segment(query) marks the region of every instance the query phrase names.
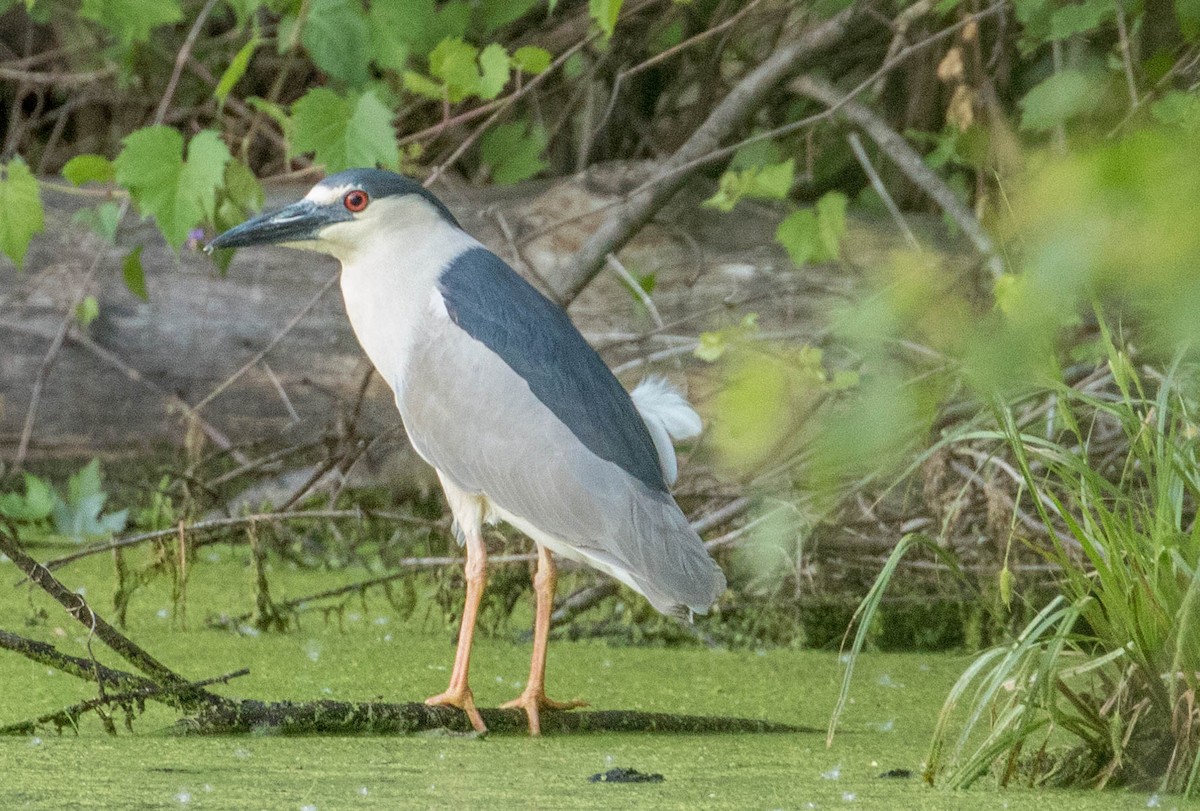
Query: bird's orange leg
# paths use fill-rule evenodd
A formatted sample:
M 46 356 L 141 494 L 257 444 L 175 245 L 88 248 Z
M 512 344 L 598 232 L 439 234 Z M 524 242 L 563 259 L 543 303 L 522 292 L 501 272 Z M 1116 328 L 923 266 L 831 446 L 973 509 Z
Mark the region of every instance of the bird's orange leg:
M 536 607 L 533 651 L 529 678 L 526 687 L 519 697 L 502 705 L 502 708 L 522 708 L 526 711 L 529 722 L 529 729 L 532 736 L 540 735 L 540 709 L 566 710 L 587 705 L 584 701 L 557 702 L 546 697 L 544 687 L 548 637 L 557 578 L 556 566 L 548 549 L 538 544 L 538 567 L 533 580 L 536 594 Z
M 487 551 L 478 525 L 472 529 L 466 529 L 466 596 L 459 634 L 455 659 L 448 688 L 445 692 L 426 699 L 426 704 L 458 707 L 464 711 L 476 731 L 482 733 L 488 731 L 475 704 L 468 682 L 470 656 L 474 629 L 481 600 L 487 579 L 486 566 Z

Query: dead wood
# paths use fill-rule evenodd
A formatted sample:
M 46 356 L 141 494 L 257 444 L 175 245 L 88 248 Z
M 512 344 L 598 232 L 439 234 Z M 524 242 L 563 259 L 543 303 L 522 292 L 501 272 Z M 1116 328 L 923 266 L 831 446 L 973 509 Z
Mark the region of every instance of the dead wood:
M 787 77 L 844 39 L 853 23 L 862 15 L 864 4 L 855 4 L 777 48 L 769 58 L 739 81 L 690 137 L 655 173 L 662 178 L 649 189 L 634 196 L 607 219 L 587 240 L 563 275 L 553 281 L 556 298 L 565 305 L 573 301 L 604 264 L 609 254 L 619 250 L 678 192 L 688 179 L 688 174 L 675 171 L 680 167 L 713 150 L 737 128 L 741 126 L 766 99 L 771 90 Z
M 90 607 L 83 596 L 68 589 L 52 575 L 48 569 L 27 555 L 18 542 L 16 534 L 0 526 L 0 552 L 10 558 L 24 574 L 57 601 L 66 611 L 106 645 L 164 689 L 177 693 L 181 706 L 187 708 L 199 706 L 207 702 L 219 703 L 223 699 L 202 689 L 192 687 L 192 683 L 160 662 L 101 617 Z
M 247 700 L 237 703 L 205 708 L 194 717 L 180 721 L 176 729 L 183 734 L 253 734 L 270 733 L 285 735 L 323 734 L 369 734 L 390 735 L 440 731 L 472 734 L 472 728 L 464 713 L 456 709 L 431 706 L 419 702 L 399 703 L 368 702 L 358 703 L 325 700 L 309 702 L 266 702 Z M 815 729 L 751 719 L 681 715 L 621 710 L 567 712 L 543 710 L 541 717 L 542 731 L 548 734 L 574 734 L 616 732 L 632 732 L 670 734 L 713 734 L 822 732 Z M 528 724 L 524 711 L 517 709 L 481 709 L 480 713 L 492 734 L 528 734 Z

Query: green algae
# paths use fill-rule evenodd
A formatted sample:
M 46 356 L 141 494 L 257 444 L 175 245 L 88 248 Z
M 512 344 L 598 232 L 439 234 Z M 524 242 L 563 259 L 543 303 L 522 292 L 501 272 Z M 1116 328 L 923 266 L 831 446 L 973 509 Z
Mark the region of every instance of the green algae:
M 929 789 L 920 782 L 921 763 L 944 695 L 968 660 L 954 655 L 874 654 L 861 658 L 842 732 L 827 750 L 823 734 L 715 735 L 594 734 L 530 739 L 521 736 L 301 737 L 253 736 L 181 737 L 171 733 L 176 714 L 153 704 L 133 722 L 133 732 L 110 737 L 95 718 L 85 716 L 78 731 L 0 738 L 0 808 L 402 808 L 413 807 L 894 808 L 1031 807 L 1078 808 L 1200 807 L 1134 793 L 982 788 L 959 794 Z M 180 629 L 165 577 L 139 590 L 129 608 L 129 634 L 162 661 L 190 678 L 206 678 L 248 666 L 250 674 L 216 690 L 224 695 L 267 699 L 412 700 L 443 690 L 453 652 L 453 628 L 418 611 L 404 623 L 383 599 L 352 603 L 335 623 L 308 614 L 298 629 L 285 634 L 240 634 L 204 625 L 205 615 L 243 611 L 254 600 L 243 558 L 227 550 L 196 565 L 188 587 L 189 630 Z M 564 698 L 583 697 L 597 708 L 751 717 L 823 729 L 836 697 L 842 667 L 834 653 L 790 650 L 731 651 L 700 648 L 635 648 L 559 640 L 550 649 L 551 694 Z M 94 695 L 94 687 L 0 651 L 0 725 L 19 721 Z M 87 632 L 39 594 L 8 587 L 18 574 L 7 562 L 0 565 L 0 626 L 51 642 L 69 654 L 86 655 Z M 518 694 L 526 674 L 530 646 L 512 633 L 478 640 L 471 674 L 478 701 L 491 706 Z M 63 582 L 84 588 L 98 611 L 106 610 L 112 582 L 110 565 L 96 561 L 61 571 Z M 273 571 L 272 588 L 286 596 L 329 586 L 336 576 L 303 571 Z M 590 776 L 616 766 L 664 775 L 662 783 L 620 785 L 587 782 Z M 879 774 L 906 769 L 914 776 L 892 780 Z

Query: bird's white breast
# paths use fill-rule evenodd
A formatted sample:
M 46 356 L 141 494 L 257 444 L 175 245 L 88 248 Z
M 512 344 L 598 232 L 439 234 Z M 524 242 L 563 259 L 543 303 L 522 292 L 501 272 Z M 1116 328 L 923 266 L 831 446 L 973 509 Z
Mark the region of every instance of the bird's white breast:
M 447 221 L 425 201 L 414 197 L 380 199 L 371 204 L 373 219 L 378 218 L 370 239 L 359 240 L 351 252 L 339 252 L 342 263 L 341 286 L 349 320 L 360 343 L 376 368 L 399 398 L 405 386 L 405 370 L 418 337 L 430 318 L 445 318 L 447 313 L 436 283 L 439 275 L 460 253 L 480 245 L 475 239 Z

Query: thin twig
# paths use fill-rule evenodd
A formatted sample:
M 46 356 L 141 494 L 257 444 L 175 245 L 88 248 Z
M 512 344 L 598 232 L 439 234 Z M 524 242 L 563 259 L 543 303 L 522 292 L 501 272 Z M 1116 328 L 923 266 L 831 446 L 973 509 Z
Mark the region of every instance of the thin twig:
M 173 99 L 179 80 L 187 60 L 195 45 L 204 23 L 216 4 L 216 0 L 208 0 L 197 15 L 189 32 L 176 56 L 173 69 L 155 114 L 155 124 L 160 124 L 164 121 L 170 104 Z
M 805 32 L 796 39 L 779 48 L 738 83 L 712 111 L 702 124 L 666 162 L 663 171 L 646 192 L 628 195 L 628 201 L 616 215 L 608 218 L 587 240 L 574 258 L 570 267 L 556 285 L 556 295 L 561 305 L 569 304 L 590 281 L 603 265 L 608 255 L 617 251 L 668 201 L 683 184 L 686 175 L 675 173 L 678 167 L 712 151 L 731 131 L 742 124 L 764 100 L 772 89 L 788 75 L 842 39 L 862 11 L 862 4 L 855 4 Z
M 91 84 L 113 76 L 116 72 L 116 66 L 112 66 L 92 71 L 76 73 L 50 72 L 34 72 L 4 67 L 0 67 L 0 80 L 25 83 L 23 84 L 68 88 Z
M 262 513 L 236 517 L 204 520 L 185 526 L 185 531 L 189 533 L 202 532 L 241 526 L 256 522 L 307 520 L 372 519 L 393 521 L 428 527 L 429 521 L 401 514 L 354 509 L 350 510 L 318 510 Z M 89 546 L 70 554 L 47 562 L 45 566 L 49 569 L 54 570 L 80 559 L 116 549 L 120 549 L 175 535 L 178 531 L 177 526 L 125 537 Z M 193 549 L 206 545 L 209 541 L 193 541 L 191 545 Z
M 329 290 L 340 279 L 340 274 L 335 273 L 326 281 L 318 291 L 289 321 L 271 340 L 264 348 L 257 353 L 240 368 L 223 381 L 198 403 L 192 407 L 194 411 L 199 411 L 211 402 L 248 371 L 256 365 L 311 312 Z
M 649 295 L 615 255 L 610 253 L 606 258 L 606 262 L 646 308 L 657 329 L 663 329 L 664 323 L 655 304 Z
M 428 188 L 439 179 L 446 169 L 450 167 L 518 100 L 533 91 L 571 57 L 599 36 L 600 32 L 596 31 L 566 50 L 556 58 L 546 70 L 534 77 L 503 100 L 483 123 L 457 146 L 450 156 L 436 166 L 422 184 Z
M 190 682 L 164 665 L 102 618 L 90 607 L 83 596 L 68 589 L 52 575 L 49 569 L 28 556 L 18 542 L 15 534 L 0 527 L 0 553 L 6 554 L 24 574 L 58 602 L 73 617 L 111 649 L 144 674 L 165 686 L 186 690 Z M 202 703 L 206 693 L 193 694 L 189 700 L 185 697 L 193 691 L 188 690 L 183 695 L 188 703 Z M 215 700 L 220 700 L 213 696 L 208 696 Z
M 914 234 L 907 223 L 894 200 L 888 192 L 881 179 L 871 162 L 857 134 L 852 132 L 847 135 L 847 139 L 856 158 L 866 174 L 872 186 L 906 239 L 911 248 L 917 250 L 921 247 Z
M 992 241 L 973 213 L 926 163 L 907 141 L 866 105 L 851 99 L 829 82 L 813 75 L 804 75 L 796 78 L 791 85 L 792 89 L 832 108 L 837 107 L 841 115 L 864 130 L 898 168 L 938 204 L 947 215 L 951 217 L 983 257 L 992 276 L 997 279 L 1003 272 L 1003 265 Z

